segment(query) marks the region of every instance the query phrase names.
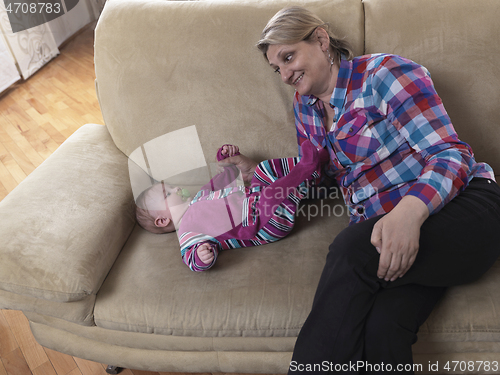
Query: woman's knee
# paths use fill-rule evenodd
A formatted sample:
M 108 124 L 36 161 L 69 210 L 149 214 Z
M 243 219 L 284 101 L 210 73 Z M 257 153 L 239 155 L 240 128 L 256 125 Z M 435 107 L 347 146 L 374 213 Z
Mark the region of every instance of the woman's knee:
M 375 248 L 371 243 L 371 235 L 374 225 L 379 218 L 374 218 L 361 223 L 355 224 L 346 228 L 339 233 L 329 247 L 329 252 L 328 256 L 331 261 L 337 261 L 341 259 L 349 264 L 363 264 L 375 258 L 378 262 L 379 255 Z

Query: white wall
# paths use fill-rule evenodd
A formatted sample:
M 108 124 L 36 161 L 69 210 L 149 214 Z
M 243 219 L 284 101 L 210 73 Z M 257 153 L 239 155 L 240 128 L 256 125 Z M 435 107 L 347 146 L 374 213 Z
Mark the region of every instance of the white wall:
M 65 41 L 86 25 L 97 19 L 90 3 L 92 0 L 80 0 L 74 8 L 62 16 L 51 21 L 48 24 L 52 32 L 55 42 L 58 47 Z
M 13 33 L 5 7 L 4 2 L 0 0 L 0 93 L 20 78 L 27 79 L 49 61 L 60 53 L 58 47 L 86 25 L 97 19 L 104 5 L 104 0 L 80 0 L 75 7 L 61 16 L 47 23 L 25 30 Z

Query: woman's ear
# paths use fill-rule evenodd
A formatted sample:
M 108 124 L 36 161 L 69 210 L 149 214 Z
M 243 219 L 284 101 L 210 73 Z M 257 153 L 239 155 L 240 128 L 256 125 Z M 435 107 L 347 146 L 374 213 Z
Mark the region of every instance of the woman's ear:
M 317 27 L 315 31 L 316 39 L 320 42 L 321 48 L 325 53 L 329 47 L 330 43 L 330 37 L 328 33 L 325 29 L 321 27 Z
M 166 227 L 170 224 L 171 220 L 170 218 L 161 217 L 157 217 L 155 220 L 155 226 L 158 227 Z

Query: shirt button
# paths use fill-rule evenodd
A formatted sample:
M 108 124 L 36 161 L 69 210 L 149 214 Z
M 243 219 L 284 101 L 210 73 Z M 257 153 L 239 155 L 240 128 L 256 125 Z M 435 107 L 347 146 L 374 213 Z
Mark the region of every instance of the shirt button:
M 353 132 L 353 128 L 351 128 L 350 127 L 349 132 Z

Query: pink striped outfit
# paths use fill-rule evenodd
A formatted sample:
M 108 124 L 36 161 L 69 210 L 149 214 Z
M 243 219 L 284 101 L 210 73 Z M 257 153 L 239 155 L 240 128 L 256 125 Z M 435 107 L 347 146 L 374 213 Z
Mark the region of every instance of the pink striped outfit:
M 234 166 L 224 167 L 224 171 L 216 176 L 198 192 L 191 202 L 179 225 L 178 233 L 183 261 L 194 271 L 205 271 L 214 265 L 221 250 L 260 245 L 276 241 L 284 237 L 292 230 L 298 205 L 307 194 L 309 187 L 317 185 L 320 181 L 322 165 L 329 160 L 328 152 L 324 149 L 319 150 L 308 141 L 302 144 L 302 157 L 266 160 L 258 164 L 249 187 L 235 184 L 240 171 Z M 205 264 L 198 258 L 196 249 L 204 243 L 210 243 L 215 259 L 209 264 Z M 224 158 L 219 151 L 218 160 Z

